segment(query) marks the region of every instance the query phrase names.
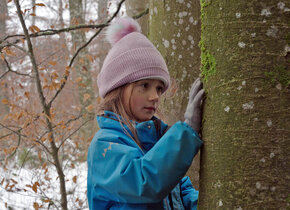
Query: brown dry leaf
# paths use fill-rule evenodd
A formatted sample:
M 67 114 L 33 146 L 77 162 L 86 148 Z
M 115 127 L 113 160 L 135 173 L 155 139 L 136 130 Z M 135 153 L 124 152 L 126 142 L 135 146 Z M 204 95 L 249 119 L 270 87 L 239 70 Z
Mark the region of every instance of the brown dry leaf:
M 45 7 L 46 5 L 42 3 L 36 3 L 35 6 L 38 6 Z
M 11 178 L 10 180 L 15 184 L 17 184 L 19 183 L 15 180 Z
M 38 32 L 41 30 L 36 26 L 34 25 L 30 27 L 33 27 L 34 30 Z
M 88 106 L 87 105 L 86 110 L 89 112 L 93 111 L 94 107 L 92 104 Z
M 3 53 L 1 53 L 1 58 L 4 62 L 5 58 L 5 57 Z
M 95 61 L 94 60 L 92 56 L 88 54 L 86 56 L 90 61 L 91 62 Z
M 75 175 L 72 179 L 75 184 L 77 181 L 77 177 Z
M 9 104 L 9 103 L 8 99 L 3 99 L 0 101 L 4 104 Z
M 32 186 L 28 184 L 24 185 L 27 187 L 32 188 Z
M 44 178 L 46 181 L 50 181 L 52 179 L 50 177 L 46 175 Z
M 35 31 L 33 27 L 31 26 L 30 25 L 29 30 L 33 33 L 35 33 Z
M 39 208 L 39 204 L 36 202 L 34 202 L 33 206 L 35 210 L 38 210 Z
M 3 185 L 3 184 L 5 180 L 5 178 L 3 178 L 0 184 Z
M 12 56 L 16 56 L 16 55 L 13 51 L 6 47 L 2 50 L 6 53 L 6 54 Z
M 23 116 L 23 111 L 22 111 L 19 113 L 18 114 L 16 117 L 17 121 L 18 120 Z
M 99 95 L 96 100 L 98 104 L 101 102 L 101 97 Z
M 75 169 L 73 168 L 75 168 L 75 164 L 73 163 L 71 163 L 71 168 Z M 3 177 L 3 179 L 4 179 L 4 178 Z
M 30 93 L 29 92 L 25 92 L 24 94 L 27 99 L 31 98 L 30 97 Z
M 35 13 L 31 13 L 30 16 L 36 16 L 36 14 Z
M 79 146 L 78 142 L 74 142 L 76 147 L 77 150 L 79 147 Z
M 79 86 L 84 87 L 88 86 L 87 85 L 83 83 L 79 83 Z
M 8 189 L 9 185 L 9 183 L 7 183 L 5 187 L 6 191 Z
M 77 84 L 78 83 L 82 81 L 82 77 L 78 77 L 76 80 Z
M 65 76 L 68 76 L 70 72 L 70 68 L 71 67 L 67 66 L 65 68 Z
M 39 114 L 43 116 L 46 118 L 51 122 L 52 122 L 52 120 L 49 116 L 44 113 Z
M 39 150 L 38 155 L 38 157 L 41 163 L 42 160 L 41 153 L 41 152 Z
M 49 64 L 53 66 L 54 66 L 58 63 L 55 61 L 50 61 Z
M 84 93 L 83 102 L 85 102 L 91 97 L 90 94 L 86 93 L 85 95 Z
M 32 189 L 36 194 L 37 192 L 37 184 L 34 183 L 32 187 Z
M 58 78 L 59 76 L 57 72 L 55 70 L 51 75 L 53 78 L 54 79 Z
M 43 163 L 42 168 L 43 169 L 45 169 L 47 167 L 47 163 Z
M 51 143 L 52 141 L 52 133 L 50 133 L 52 132 L 48 133 L 48 138 Z
M 48 203 L 52 201 L 48 199 L 44 199 L 43 202 Z

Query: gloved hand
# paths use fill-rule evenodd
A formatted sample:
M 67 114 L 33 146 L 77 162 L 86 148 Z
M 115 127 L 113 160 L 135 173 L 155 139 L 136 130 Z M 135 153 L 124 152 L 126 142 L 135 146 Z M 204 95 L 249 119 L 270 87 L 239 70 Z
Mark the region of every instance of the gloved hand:
M 202 83 L 200 80 L 200 78 L 197 78 L 193 84 L 189 94 L 189 101 L 184 115 L 185 121 L 188 125 L 190 125 L 198 134 L 200 131 L 202 114 L 201 108 L 202 102 L 202 100 L 204 96 L 204 91 L 202 88 Z

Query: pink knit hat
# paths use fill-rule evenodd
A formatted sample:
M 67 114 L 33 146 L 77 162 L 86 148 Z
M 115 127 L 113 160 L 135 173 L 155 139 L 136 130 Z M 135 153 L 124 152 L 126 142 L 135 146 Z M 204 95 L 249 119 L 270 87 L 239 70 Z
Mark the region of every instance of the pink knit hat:
M 114 89 L 126 84 L 129 83 L 144 79 L 159 79 L 164 82 L 165 90 L 167 90 L 170 84 L 170 76 L 165 62 L 162 56 L 154 46 L 144 35 L 140 33 L 140 25 L 134 20 L 127 17 L 120 18 L 109 26 L 107 32 L 107 40 L 111 43 L 112 47 L 105 60 L 101 71 L 98 76 L 97 82 L 99 89 L 99 93 L 102 98 L 108 93 Z

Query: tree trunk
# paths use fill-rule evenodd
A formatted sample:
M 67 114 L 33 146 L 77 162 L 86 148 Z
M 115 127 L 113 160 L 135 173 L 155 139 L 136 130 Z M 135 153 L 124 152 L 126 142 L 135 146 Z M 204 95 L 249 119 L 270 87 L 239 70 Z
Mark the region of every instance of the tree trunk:
M 168 66 L 172 80 L 172 87 L 162 104 L 162 108 L 165 116 L 170 116 L 167 120 L 168 124 L 172 124 L 179 120 L 184 120 L 183 116 L 188 102 L 188 97 L 189 91 L 194 80 L 198 77 L 200 70 L 200 50 L 198 46 L 200 38 L 200 23 L 199 19 L 200 15 L 200 6 L 199 1 L 193 1 L 189 0 L 181 1 L 158 1 L 150 0 L 150 28 L 149 37 L 162 54 Z M 191 168 L 188 173 L 192 181 L 195 188 L 198 188 L 199 172 L 199 155 L 194 160 Z
M 84 48 L 79 54 L 76 60 L 74 67 L 76 74 L 76 76 L 79 80 L 79 96 L 81 107 L 81 111 L 83 115 L 84 113 L 83 121 L 93 117 L 94 113 L 93 109 L 88 109 L 88 107 L 94 103 L 95 95 L 92 86 L 92 78 L 90 70 L 91 70 L 89 60 L 87 56 L 88 54 L 88 48 Z M 72 25 L 84 24 L 85 22 L 84 18 L 83 4 L 82 0 L 70 0 L 69 2 L 70 20 Z M 72 52 L 74 52 L 86 42 L 86 38 L 84 30 L 71 31 L 73 46 Z M 93 123 L 89 123 L 83 126 L 80 130 L 80 137 L 86 139 L 90 137 L 94 131 L 94 127 Z
M 7 8 L 7 4 L 6 0 L 0 0 L 0 40 L 4 39 L 4 38 L 6 35 L 6 21 L 8 14 Z M 5 92 L 6 87 L 5 83 L 2 87 L 2 85 L 0 85 L 0 119 L 9 112 L 9 107 L 1 102 L 4 98 L 8 99 L 8 95 L 6 90 Z M 6 65 L 2 59 L 0 59 L 0 75 L 7 71 Z
M 137 15 L 146 10 L 149 6 L 149 1 L 147 0 L 140 1 L 138 0 L 127 0 L 125 3 L 126 8 L 126 12 L 129 17 L 134 17 L 132 16 Z M 146 36 L 148 35 L 149 29 L 149 20 L 148 15 L 145 15 L 137 20 L 137 21 L 140 25 L 142 29 L 142 33 Z
M 201 0 L 202 33 L 201 37 L 202 63 L 202 72 L 207 95 L 204 110 L 203 137 L 204 145 L 201 154 L 201 177 L 200 182 L 199 209 L 284 209 L 289 208 L 290 182 L 289 152 L 290 146 L 290 95 L 289 86 L 290 82 L 289 59 L 289 5 L 277 0 L 271 0 L 262 2 L 258 0 L 240 1 L 217 1 Z
M 35 6 L 36 2 L 36 0 L 31 0 L 32 13 L 36 14 L 36 8 L 38 7 Z M 32 19 L 32 25 L 35 25 L 36 21 L 36 16 L 32 16 L 31 19 L 32 17 L 31 21 Z
M 102 32 L 104 35 L 99 37 L 98 40 L 98 63 L 99 67 L 98 71 L 99 73 L 101 69 L 106 56 L 110 48 L 110 45 L 105 39 L 105 32 Z M 103 1 L 98 1 L 98 21 L 99 23 L 103 23 L 106 22 L 107 17 L 107 13 L 108 9 L 107 8 L 108 4 L 108 0 L 101 0 Z

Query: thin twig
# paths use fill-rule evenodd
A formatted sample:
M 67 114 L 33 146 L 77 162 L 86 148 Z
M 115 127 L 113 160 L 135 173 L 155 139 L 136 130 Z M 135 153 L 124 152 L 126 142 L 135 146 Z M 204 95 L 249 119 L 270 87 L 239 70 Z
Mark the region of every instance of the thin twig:
M 41 36 L 47 36 L 59 34 L 65 32 L 69 32 L 74 30 L 85 29 L 94 29 L 103 28 L 107 26 L 106 24 L 100 24 L 94 25 L 96 24 L 92 24 L 86 25 L 88 24 L 81 24 L 83 25 L 72 26 L 67 28 L 57 29 L 51 29 L 41 30 L 38 32 L 29 34 L 29 37 L 32 38 L 38 37 Z M 4 38 L 2 42 L 6 41 L 7 39 L 12 38 L 18 37 L 26 39 L 25 35 L 21 34 L 17 34 L 15 35 L 9 35 Z
M 31 77 L 32 79 L 32 76 L 28 74 L 22 73 L 12 70 L 7 60 L 6 59 L 5 57 L 4 60 L 4 61 L 8 69 L 7 71 L 3 73 L 0 77 L 0 79 L 4 78 L 6 74 L 9 74 L 7 73 L 11 72 L 18 75 Z
M 62 148 L 61 147 L 67 139 L 68 139 L 72 136 L 86 124 L 92 120 L 93 120 L 93 117 L 90 118 L 79 126 L 79 127 L 66 137 L 65 137 L 59 146 L 58 149 Z
M 4 161 L 5 159 L 9 159 L 16 154 L 16 150 L 17 151 L 19 147 L 21 142 L 21 138 L 22 134 L 20 132 L 16 132 L 8 128 L 6 129 L 8 129 L 17 134 L 18 136 L 18 140 L 17 145 L 13 152 L 6 158 L 2 159 L 0 159 L 0 161 Z M 2 126 L 6 128 L 5 126 L 3 126 L 0 122 L 1 126 Z
M 23 129 L 19 128 L 21 129 L 18 129 L 18 131 L 16 131 L 12 129 L 7 126 L 3 125 L 0 121 L 0 125 L 4 128 L 5 128 L 10 131 L 14 133 L 19 136 L 19 135 L 26 138 L 27 136 L 20 133 L 20 131 Z
M 116 17 L 120 10 L 122 5 L 125 1 L 126 0 L 122 0 L 119 4 L 117 9 L 116 11 L 110 19 L 104 24 L 103 23 L 103 27 L 100 27 L 98 31 L 90 38 L 88 42 L 87 42 L 77 50 L 75 54 L 73 56 L 70 62 L 68 67 L 71 68 L 75 59 L 81 50 L 88 46 L 91 42 L 104 28 L 104 27 L 108 26 L 111 21 Z M 53 102 L 60 93 L 65 86 L 68 78 L 69 76 L 70 70 L 67 75 L 66 73 L 63 78 L 64 79 L 59 89 L 58 89 L 53 97 L 48 104 L 48 107 L 52 107 L 51 106 Z
M 17 10 L 17 12 L 19 19 L 21 23 L 22 28 L 24 32 L 27 43 L 28 50 L 31 63 L 32 63 L 32 67 L 36 78 L 37 90 L 42 104 L 44 109 L 46 109 L 45 97 L 44 96 L 41 84 L 40 76 L 39 75 L 38 68 L 36 62 L 32 45 L 29 35 L 26 25 L 26 24 L 21 13 L 21 9 L 19 4 L 19 0 L 14 0 Z M 47 112 L 46 114 L 48 114 Z

